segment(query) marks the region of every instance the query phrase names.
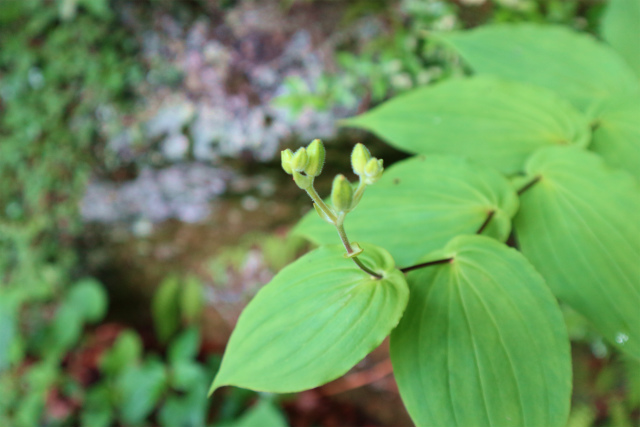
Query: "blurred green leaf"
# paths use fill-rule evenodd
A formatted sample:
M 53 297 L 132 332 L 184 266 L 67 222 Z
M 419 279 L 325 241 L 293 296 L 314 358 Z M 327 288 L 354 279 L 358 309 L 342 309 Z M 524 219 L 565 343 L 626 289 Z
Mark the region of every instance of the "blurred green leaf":
M 412 153 L 429 154 L 449 154 L 467 158 L 481 164 L 493 167 L 505 173 L 521 172 L 526 159 L 534 150 L 549 145 L 575 144 L 583 147 L 588 144 L 590 136 L 587 120 L 568 103 L 550 91 L 527 85 L 509 82 L 489 77 L 477 77 L 468 79 L 456 79 L 432 86 L 423 87 L 399 96 L 368 112 L 345 121 L 346 125 L 367 129 L 379 135 L 395 147 Z
M 151 412 L 157 404 L 167 387 L 167 376 L 164 365 L 159 360 L 149 359 L 141 365 L 127 366 L 121 375 L 118 379 L 117 386 L 119 397 L 119 408 L 122 419 L 125 423 L 136 424 L 144 420 Z
M 184 396 L 169 396 L 160 409 L 158 418 L 161 426 L 166 427 L 203 427 L 206 422 L 208 400 L 206 396 L 206 391 L 207 385 L 205 381 L 191 387 L 188 394 Z
M 440 33 L 436 36 L 456 50 L 476 73 L 492 75 L 549 88 L 571 101 L 582 110 L 586 110 L 595 101 L 614 95 L 622 95 L 638 91 L 640 87 L 638 80 L 631 69 L 614 50 L 585 33 L 578 33 L 568 28 L 559 26 L 528 24 L 503 24 L 483 26 L 469 31 L 446 33 Z
M 123 371 L 126 367 L 135 365 L 140 359 L 142 355 L 143 346 L 139 336 L 134 331 L 126 330 L 119 334 L 116 340 L 111 348 L 103 354 L 100 360 L 100 369 L 108 375 L 112 376 Z
M 451 262 L 438 264 L 409 273 L 410 301 L 402 320 L 391 336 L 391 357 L 395 375 L 403 401 L 416 425 L 443 426 L 564 426 L 569 412 L 571 393 L 571 363 L 569 342 L 558 305 L 542 278 L 519 252 L 485 236 L 461 236 L 453 239 L 446 247 L 423 258 L 423 262 L 452 258 Z
M 541 150 L 532 156 L 527 165 L 527 175 L 522 181 L 540 180 L 521 195 L 521 208 L 514 220 L 516 235 L 522 252 L 542 274 L 557 297 L 587 318 L 604 337 L 622 351 L 640 358 L 640 262 L 640 222 L 637 217 L 640 210 L 640 186 L 627 172 L 612 170 L 595 154 L 567 147 L 555 147 Z
M 74 307 L 80 312 L 83 319 L 88 322 L 96 322 L 102 319 L 106 313 L 108 302 L 108 296 L 102 284 L 96 280 L 91 278 L 85 278 L 75 283 L 69 290 L 65 298 L 68 304 Z
M 593 118 L 595 127 L 590 148 L 604 158 L 610 165 L 622 168 L 631 173 L 640 180 L 640 95 L 629 95 L 610 98 L 595 106 L 590 113 Z
M 201 338 L 200 330 L 196 327 L 190 327 L 179 334 L 171 343 L 168 350 L 168 358 L 169 362 L 174 363 L 182 361 L 190 361 L 196 358 L 200 348 Z
M 169 276 L 162 282 L 153 297 L 152 304 L 152 313 L 154 321 L 154 325 L 159 339 L 164 342 L 168 341 L 178 328 L 180 323 L 180 282 L 178 276 Z
M 640 2 L 636 0 L 608 0 L 604 15 L 601 22 L 601 32 L 603 37 L 610 45 L 614 47 L 634 70 L 637 77 L 640 77 L 640 48 L 637 41 L 640 40 Z
M 475 234 L 486 220 L 490 212 L 495 212 L 482 233 L 502 241 L 506 240 L 511 230 L 511 218 L 518 208 L 518 201 L 513 189 L 504 178 L 492 170 L 458 158 L 434 155 L 426 157 L 420 156 L 396 163 L 386 170 L 378 182 L 367 189 L 357 208 L 346 217 L 345 228 L 350 238 L 357 242 L 369 242 L 385 248 L 390 252 L 398 264 L 403 267 L 413 264 L 426 253 L 441 248 L 454 236 L 462 234 Z M 331 244 L 339 241 L 335 228 L 323 221 L 312 209 L 294 229 L 294 233 L 305 237 L 318 244 Z
M 189 276 L 184 282 L 181 292 L 181 300 L 180 298 L 182 316 L 186 323 L 190 324 L 196 322 L 202 314 L 204 306 L 204 300 L 203 285 L 197 277 Z
M 266 399 L 262 399 L 247 411 L 239 418 L 235 421 L 227 424 L 220 425 L 219 427 L 254 427 L 258 426 L 263 427 L 287 427 L 288 424 L 285 418 L 279 409 L 272 403 Z
M 326 383 L 345 373 L 382 342 L 399 320 L 406 304 L 408 292 L 403 275 L 396 269 L 392 258 L 386 250 L 370 245 L 362 245 L 364 251 L 358 258 L 384 278 L 377 280 L 361 270 L 350 260 L 344 257 L 344 248 L 337 246 L 320 247 L 280 271 L 269 284 L 262 288 L 243 312 L 226 348 L 221 367 L 214 380 L 211 391 L 228 384 L 255 390 L 277 392 L 293 392 L 312 388 Z
M 171 385 L 175 390 L 186 391 L 192 390 L 196 386 L 203 383 L 207 386 L 209 379 L 205 371 L 202 366 L 195 362 L 188 360 L 179 360 L 171 364 L 172 371 L 171 372 Z

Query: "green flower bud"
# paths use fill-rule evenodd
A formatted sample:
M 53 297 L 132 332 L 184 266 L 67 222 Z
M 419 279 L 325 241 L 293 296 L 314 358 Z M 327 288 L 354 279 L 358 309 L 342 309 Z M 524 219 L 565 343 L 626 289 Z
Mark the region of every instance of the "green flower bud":
M 351 156 L 351 162 L 354 173 L 359 176 L 364 174 L 364 171 L 366 163 L 372 158 L 369 151 L 363 144 L 359 143 L 354 146 Z
M 326 151 L 321 140 L 315 138 L 309 145 L 306 150 L 308 157 L 308 163 L 305 169 L 306 174 L 309 176 L 315 177 L 320 175 L 322 171 L 325 160 Z
M 353 190 L 351 185 L 347 179 L 343 175 L 339 174 L 335 178 L 332 185 L 331 197 L 333 205 L 337 211 L 342 212 L 346 212 L 350 210 L 352 205 L 353 197 Z
M 301 172 L 304 171 L 308 163 L 308 156 L 305 148 L 301 147 L 294 153 L 291 162 L 291 166 L 293 171 Z
M 293 178 L 298 187 L 304 190 L 306 190 L 310 188 L 311 187 L 313 178 L 308 176 L 302 175 L 301 173 L 294 170 L 293 173 Z
M 383 166 L 383 160 L 381 159 L 371 158 L 367 163 L 364 169 L 364 173 L 365 175 L 364 180 L 366 184 L 372 184 L 376 182 L 381 176 L 384 169 Z
M 283 170 L 288 174 L 292 175 L 292 170 L 291 161 L 293 157 L 293 153 L 291 149 L 287 149 L 282 151 L 281 152 L 281 162 Z

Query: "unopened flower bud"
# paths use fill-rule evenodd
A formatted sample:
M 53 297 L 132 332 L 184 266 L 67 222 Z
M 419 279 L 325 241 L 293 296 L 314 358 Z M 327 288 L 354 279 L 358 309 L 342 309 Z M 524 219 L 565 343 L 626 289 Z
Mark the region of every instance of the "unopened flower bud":
M 364 170 L 367 163 L 371 158 L 369 150 L 361 143 L 357 143 L 354 148 L 351 155 L 351 162 L 353 170 L 355 174 L 360 176 L 364 174 Z
M 331 196 L 332 201 L 333 205 L 337 211 L 342 212 L 346 212 L 350 210 L 352 205 L 353 197 L 353 190 L 351 185 L 347 179 L 343 175 L 339 174 L 335 178 L 333 182 Z
M 366 184 L 372 184 L 376 182 L 381 176 L 384 169 L 383 166 L 383 160 L 381 159 L 379 160 L 375 158 L 371 158 L 367 163 L 364 169 L 364 173 L 365 175 L 364 179 Z
M 306 150 L 308 158 L 308 163 L 305 169 L 306 175 L 313 177 L 319 176 L 323 168 L 326 153 L 325 149 L 321 140 L 315 138 L 309 145 Z
M 308 156 L 305 148 L 301 147 L 294 153 L 291 162 L 291 166 L 293 171 L 301 172 L 304 171 L 308 163 Z
M 312 184 L 312 179 L 314 178 L 307 176 L 301 174 L 301 173 L 294 170 L 293 173 L 293 178 L 298 187 L 304 190 L 306 190 L 310 188 Z
M 282 167 L 283 169 L 286 173 L 291 175 L 292 173 L 291 161 L 293 157 L 293 153 L 291 149 L 288 149 L 281 151 L 281 161 Z

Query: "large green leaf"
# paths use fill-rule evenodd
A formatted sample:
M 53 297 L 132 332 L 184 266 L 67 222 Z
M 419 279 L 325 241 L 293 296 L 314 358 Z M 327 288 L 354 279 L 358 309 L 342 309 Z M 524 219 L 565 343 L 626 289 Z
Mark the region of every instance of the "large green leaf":
M 379 280 L 371 277 L 342 255 L 346 252 L 341 246 L 320 247 L 282 270 L 270 283 L 260 290 L 241 315 L 226 349 L 221 366 L 212 386 L 212 391 L 227 384 L 260 391 L 281 392 L 294 392 L 316 387 L 339 377 L 361 360 L 383 340 L 398 323 L 408 300 L 408 289 L 403 274 L 395 268 L 393 260 L 386 250 L 370 245 L 363 245 L 364 252 L 359 259 L 384 277 Z
M 622 94 L 638 90 L 639 82 L 631 69 L 615 51 L 586 34 L 577 33 L 565 27 L 529 24 L 503 24 L 482 27 L 470 31 L 443 33 L 438 36 L 461 54 L 475 72 L 495 75 L 548 88 L 555 91 L 571 101 L 577 106 L 584 109 L 590 105 L 594 99 L 607 97 L 612 94 Z
M 369 112 L 346 121 L 347 125 L 359 127 L 375 132 L 397 148 L 414 153 L 443 153 L 469 158 L 476 162 L 493 167 L 505 173 L 521 172 L 527 157 L 536 149 L 549 145 L 574 143 L 585 147 L 589 141 L 590 133 L 586 118 L 571 105 L 551 91 L 532 86 L 486 77 L 477 77 L 468 79 L 451 80 L 441 84 L 420 88 L 395 98 Z
M 347 215 L 345 225 L 347 233 L 353 240 L 360 242 L 370 242 L 385 248 L 391 253 L 398 265 L 405 266 L 413 263 L 426 253 L 441 248 L 453 237 L 460 234 L 474 234 L 480 229 L 491 211 L 495 213 L 482 233 L 505 241 L 511 230 L 511 219 L 518 207 L 517 196 L 504 178 L 492 170 L 471 163 L 463 159 L 444 156 L 419 156 L 395 164 L 385 171 L 380 181 L 368 188 L 357 209 Z M 319 244 L 326 244 L 339 241 L 334 227 L 321 220 L 315 211 L 311 211 L 293 231 Z
M 410 300 L 402 320 L 391 336 L 391 358 L 402 399 L 417 426 L 518 426 L 544 427 L 563 426 L 568 416 L 571 391 L 571 367 L 569 341 L 560 309 L 543 279 L 520 253 L 494 240 L 481 236 L 461 236 L 452 240 L 444 249 L 431 254 L 422 261 L 453 258 L 450 262 L 438 264 L 409 273 Z
M 585 316 L 608 340 L 630 354 L 640 357 L 640 189 L 634 179 L 625 172 L 612 170 L 595 154 L 566 147 L 544 149 L 534 155 L 527 164 L 528 180 L 539 177 L 539 181 L 522 194 L 520 210 L 514 221 L 514 227 L 522 251 L 545 278 L 557 297 Z
M 611 44 L 623 57 L 634 70 L 637 76 L 640 78 L 640 1 L 636 0 L 610 0 L 606 8 L 601 24 L 601 32 L 605 40 Z
M 611 98 L 597 105 L 591 114 L 595 119 L 596 128 L 593 134 L 591 149 L 602 156 L 610 165 L 625 169 L 640 179 L 640 95 L 631 95 Z

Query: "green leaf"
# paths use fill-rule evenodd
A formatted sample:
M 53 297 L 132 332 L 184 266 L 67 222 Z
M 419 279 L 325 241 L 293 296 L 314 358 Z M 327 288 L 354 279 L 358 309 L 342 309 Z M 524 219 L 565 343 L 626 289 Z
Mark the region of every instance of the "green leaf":
M 106 313 L 108 302 L 108 296 L 103 286 L 97 280 L 90 278 L 86 278 L 77 282 L 69 291 L 66 297 L 66 301 L 80 312 L 84 320 L 90 322 L 95 322 L 102 319 Z
M 166 342 L 174 334 L 178 328 L 180 323 L 180 283 L 177 276 L 169 276 L 162 282 L 153 297 L 152 304 L 152 313 L 156 332 L 160 341 Z
M 261 289 L 242 314 L 227 346 L 220 369 L 212 385 L 211 392 L 220 386 L 231 385 L 260 391 L 279 392 L 295 392 L 320 386 L 344 374 L 383 341 L 400 319 L 408 298 L 408 290 L 403 274 L 395 268 L 393 260 L 385 250 L 371 245 L 363 245 L 364 251 L 359 257 L 367 266 L 383 276 L 379 281 L 358 268 L 353 261 L 344 257 L 344 248 L 337 246 L 320 247 L 286 267 L 267 285 Z
M 200 348 L 201 341 L 200 330 L 196 327 L 192 327 L 187 329 L 174 339 L 168 350 L 168 359 L 171 363 L 187 360 L 193 360 L 197 355 Z
M 143 347 L 140 337 L 134 332 L 129 330 L 125 330 L 119 334 L 113 346 L 106 352 L 102 356 L 100 360 L 100 369 L 108 375 L 114 375 L 123 371 L 126 367 L 134 364 L 141 358 Z
M 614 94 L 622 94 L 638 91 L 639 83 L 633 72 L 621 57 L 611 48 L 597 41 L 589 35 L 575 32 L 565 27 L 533 24 L 503 24 L 480 27 L 470 31 L 442 33 L 437 36 L 451 46 L 462 56 L 475 72 L 482 74 L 490 74 L 509 79 L 549 88 L 571 101 L 579 108 L 586 109 L 596 98 L 604 98 Z
M 509 184 L 502 176 L 490 169 L 472 164 L 466 160 L 445 156 L 419 156 L 397 163 L 386 170 L 379 181 L 368 188 L 358 207 L 346 217 L 345 228 L 350 238 L 358 242 L 369 242 L 385 248 L 391 253 L 398 265 L 407 266 L 414 263 L 426 253 L 441 248 L 454 236 L 462 234 L 476 234 L 491 212 L 495 212 L 483 234 L 505 241 L 511 230 L 510 222 L 518 207 L 517 197 Z M 311 210 L 293 231 L 319 244 L 339 242 L 335 228 L 321 220 L 315 212 Z
M 535 150 L 548 145 L 567 144 L 588 145 L 590 134 L 586 118 L 571 105 L 551 91 L 532 86 L 485 77 L 452 80 L 433 86 L 423 87 L 399 96 L 364 114 L 345 121 L 347 125 L 363 128 L 374 132 L 399 149 L 413 153 L 431 154 L 436 153 L 449 154 L 467 158 L 481 164 L 493 167 L 505 173 L 521 172 L 527 157 Z
M 557 297 L 587 318 L 605 338 L 625 352 L 640 358 L 640 222 L 637 217 L 640 210 L 640 189 L 634 179 L 625 172 L 612 170 L 597 156 L 588 152 L 565 147 L 544 149 L 532 156 L 527 166 L 527 181 L 539 177 L 539 181 L 522 194 L 520 211 L 513 222 L 519 244 L 523 253 L 542 274 Z
M 128 366 L 118 379 L 117 386 L 118 393 L 120 397 L 120 412 L 123 421 L 128 424 L 135 424 L 140 422 L 146 418 L 154 408 L 167 386 L 165 366 L 159 361 L 155 360 L 149 360 L 140 366 Z
M 192 388 L 186 396 L 177 396 L 173 395 L 169 396 L 160 409 L 158 418 L 162 427 L 204 427 L 206 423 L 208 401 L 206 397 L 207 384 L 199 384 Z
M 203 288 L 202 284 L 198 278 L 190 275 L 185 281 L 180 297 L 181 297 L 180 301 L 182 317 L 188 323 L 193 323 L 197 321 L 201 315 L 204 307 L 204 301 Z
M 610 45 L 614 47 L 634 70 L 637 76 L 640 77 L 640 48 L 638 42 L 640 39 L 640 2 L 637 0 L 610 0 L 607 5 L 604 15 L 601 22 L 601 32 L 603 37 Z
M 560 310 L 555 299 L 540 276 L 519 252 L 485 236 L 461 236 L 454 239 L 442 250 L 425 257 L 424 262 L 453 257 L 452 261 L 409 272 L 410 300 L 402 320 L 391 336 L 391 359 L 402 398 L 414 422 L 421 426 L 548 426 L 564 426 L 568 416 L 571 392 L 571 365 L 569 341 Z
M 633 174 L 636 178 L 640 179 L 640 95 L 632 95 L 611 98 L 599 104 L 591 112 L 595 122 L 596 128 L 593 133 L 593 138 L 590 148 L 604 158 L 610 165 L 622 168 Z
M 285 418 L 275 405 L 267 400 L 263 399 L 251 408 L 237 420 L 227 425 L 227 427 L 254 427 L 258 426 L 265 427 L 287 427 L 288 425 Z

